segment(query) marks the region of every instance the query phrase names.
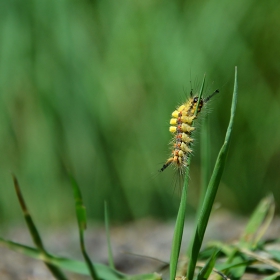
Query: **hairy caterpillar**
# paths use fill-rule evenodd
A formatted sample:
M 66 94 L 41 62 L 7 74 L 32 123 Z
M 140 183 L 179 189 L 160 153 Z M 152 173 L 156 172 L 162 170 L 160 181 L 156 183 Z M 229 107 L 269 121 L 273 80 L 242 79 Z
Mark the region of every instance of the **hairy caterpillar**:
M 183 174 L 187 166 L 187 160 L 192 151 L 191 146 L 192 141 L 193 143 L 193 138 L 191 138 L 191 134 L 195 129 L 193 126 L 193 122 L 196 117 L 203 107 L 215 94 L 219 93 L 219 90 L 217 90 L 206 98 L 201 98 L 198 105 L 198 96 L 192 96 L 192 91 L 190 92 L 191 97 L 182 105 L 177 108 L 172 114 L 172 117 L 170 121 L 171 127 L 170 125 L 169 131 L 175 135 L 172 142 L 172 151 L 171 156 L 167 160 L 159 171 L 159 172 L 163 172 L 166 168 L 172 164 L 179 170 L 180 174 Z

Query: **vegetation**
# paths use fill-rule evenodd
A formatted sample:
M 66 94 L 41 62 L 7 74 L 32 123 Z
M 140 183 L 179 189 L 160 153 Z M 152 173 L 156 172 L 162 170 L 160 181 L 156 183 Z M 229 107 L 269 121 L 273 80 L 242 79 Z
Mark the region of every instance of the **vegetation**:
M 262 238 L 273 218 L 275 205 L 280 201 L 278 178 L 280 132 L 278 128 L 279 110 L 279 69 L 278 64 L 279 48 L 280 6 L 273 1 L 259 2 L 237 0 L 233 2 L 212 0 L 206 2 L 188 1 L 109 1 L 39 0 L 15 1 L 2 0 L 0 12 L 0 124 L 0 144 L 2 156 L 0 160 L 0 221 L 3 226 L 19 219 L 14 194 L 10 187 L 10 169 L 16 174 L 24 188 L 24 196 L 32 206 L 40 223 L 59 224 L 62 220 L 66 223 L 73 220 L 73 200 L 68 186 L 73 185 L 81 249 L 85 261 L 81 262 L 53 255 L 46 250 L 15 176 L 14 183 L 21 208 L 34 243 L 34 248 L 0 238 L 0 244 L 43 261 L 57 279 L 67 279 L 63 271 L 67 270 L 90 275 L 92 279 L 161 279 L 160 274 L 126 275 L 116 270 L 110 246 L 109 219 L 114 222 L 130 221 L 149 216 L 165 219 L 177 217 L 170 257 L 169 279 L 205 279 L 214 275 L 223 278 L 239 279 L 249 271 L 264 276 L 267 280 L 279 279 L 280 251 L 267 249 L 267 241 Z M 210 105 L 211 116 L 201 121 L 201 136 L 194 148 L 194 153 L 181 192 L 172 188 L 172 169 L 157 177 L 152 175 L 158 170 L 166 158 L 168 140 L 167 123 L 170 113 L 192 88 L 208 92 L 219 87 L 220 93 Z M 233 211 L 247 215 L 253 207 L 257 207 L 238 242 L 234 244 L 224 244 L 217 241 L 200 250 L 214 200 Z M 105 210 L 109 267 L 92 262 L 85 247 L 84 234 L 87 218 L 103 222 Z M 188 259 L 186 264 L 179 265 L 185 215 L 197 214 L 193 238 L 185 253 Z M 237 109 L 237 68 L 235 75 L 234 91 L 230 121 L 228 125 L 228 112 L 232 87 L 230 74 L 234 65 L 239 65 L 241 92 Z M 200 87 L 198 80 L 205 68 L 214 83 L 209 82 Z M 218 189 L 225 166 L 222 188 Z M 104 200 L 113 212 L 104 209 Z M 234 118 L 234 134 L 231 133 Z M 189 187 L 189 176 L 193 179 Z
M 230 120 L 224 142 L 217 158 L 215 166 L 208 186 L 205 193 L 201 193 L 203 197 L 201 207 L 198 212 L 198 217 L 194 232 L 194 236 L 188 251 L 188 261 L 177 270 L 182 238 L 186 211 L 189 175 L 189 167 L 187 170 L 175 227 L 170 259 L 170 280 L 179 279 L 199 280 L 208 279 L 212 273 L 216 273 L 221 279 L 230 279 L 225 275 L 228 275 L 234 279 L 240 279 L 249 268 L 256 274 L 261 274 L 270 275 L 262 279 L 270 280 L 279 278 L 280 263 L 278 263 L 279 259 L 280 251 L 276 250 L 268 251 L 265 246 L 267 244 L 261 239 L 272 220 L 274 213 L 274 204 L 273 197 L 269 196 L 263 200 L 253 214 L 244 232 L 239 241 L 235 244 L 224 244 L 218 241 L 214 241 L 205 249 L 201 252 L 201 246 L 224 168 L 229 147 L 234 118 L 236 109 L 238 88 L 237 85 L 237 69 L 236 67 L 234 88 Z M 86 251 L 84 240 L 84 231 L 86 228 L 87 219 L 82 197 L 78 184 L 72 176 L 70 178 L 72 183 L 76 205 L 76 214 L 78 223 L 80 238 L 80 247 L 85 260 L 83 263 L 73 260 L 52 255 L 45 248 L 39 233 L 28 210 L 17 180 L 14 175 L 14 183 L 19 202 L 36 249 L 1 238 L 0 243 L 3 245 L 32 257 L 43 260 L 56 279 L 67 279 L 61 269 L 64 269 L 76 272 L 90 275 L 92 279 L 96 280 L 101 279 L 107 280 L 122 279 L 152 279 L 156 280 L 165 279 L 158 273 L 152 273 L 130 276 L 117 271 L 115 267 L 112 253 L 109 230 L 109 215 L 105 203 L 105 221 L 107 233 L 108 255 L 110 266 L 107 266 L 91 262 L 90 258 Z M 203 79 L 198 101 L 201 97 L 203 92 L 205 79 Z M 198 264 L 199 258 L 205 261 L 201 268 Z M 262 257 L 265 251 L 267 257 Z M 211 168 L 207 164 L 205 168 Z M 189 157 L 189 164 L 192 157 Z M 265 270 L 263 265 L 266 265 Z
M 208 79 L 205 88 L 211 91 L 219 87 L 220 93 L 210 105 L 211 114 L 209 120 L 211 148 L 210 159 L 212 165 L 221 145 L 227 125 L 228 109 L 230 105 L 231 73 L 234 66 L 239 66 L 242 93 L 240 99 L 228 164 L 223 177 L 223 187 L 218 193 L 217 199 L 225 207 L 243 214 L 249 213 L 269 191 L 274 193 L 276 202 L 280 201 L 278 189 L 278 177 L 280 133 L 277 129 L 279 112 L 279 69 L 277 61 L 279 47 L 280 6 L 271 0 L 254 2 L 249 0 L 225 1 L 210 0 L 206 2 L 188 1 L 106 1 L 42 0 L 38 1 L 2 0 L 0 12 L 0 90 L 1 94 L 0 111 L 1 134 L 0 139 L 1 154 L 0 163 L 0 218 L 2 222 L 18 219 L 17 207 L 10 208 L 11 204 L 16 205 L 13 192 L 7 186 L 11 184 L 10 171 L 16 173 L 25 187 L 25 194 L 32 203 L 40 221 L 56 223 L 72 220 L 72 200 L 69 190 L 68 176 L 63 166 L 72 170 L 82 189 L 89 218 L 102 221 L 104 199 L 111 206 L 111 221 L 122 221 L 141 218 L 149 215 L 164 219 L 176 216 L 178 199 L 170 200 L 172 193 L 172 170 L 154 179 L 152 174 L 156 173 L 169 154 L 166 145 L 170 138 L 167 121 L 174 107 L 185 100 L 191 88 L 190 81 L 194 87 L 206 71 Z M 191 176 L 194 191 L 200 184 L 199 167 L 201 163 L 197 144 L 192 164 Z M 187 206 L 188 213 L 193 214 L 197 206 L 198 190 L 189 194 L 192 204 Z M 49 213 L 40 208 L 42 201 L 49 206 Z M 144 202 L 138 208 L 138 200 Z

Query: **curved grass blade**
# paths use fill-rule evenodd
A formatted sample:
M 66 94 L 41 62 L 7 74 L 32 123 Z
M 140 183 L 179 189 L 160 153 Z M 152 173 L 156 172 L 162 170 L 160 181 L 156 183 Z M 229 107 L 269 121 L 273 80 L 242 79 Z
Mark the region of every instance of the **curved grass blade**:
M 201 175 L 202 181 L 202 187 L 200 191 L 200 195 L 198 209 L 198 213 L 199 213 L 203 203 L 204 198 L 207 188 L 209 179 L 211 174 L 210 165 L 210 132 L 208 115 L 207 114 L 205 118 L 203 121 L 201 132 L 201 163 L 202 177 Z
M 84 240 L 84 231 L 86 228 L 86 210 L 83 204 L 82 197 L 79 187 L 76 181 L 73 176 L 70 176 L 70 177 L 72 184 L 76 206 L 76 213 L 79 229 L 80 246 L 81 248 L 82 253 L 88 267 L 91 276 L 93 280 L 98 280 L 99 278 L 93 265 L 86 251 Z
M 0 239 L 0 244 L 16 252 L 21 253 L 27 256 L 31 257 L 35 259 L 44 261 L 48 263 L 69 271 L 85 275 L 89 275 L 89 271 L 87 265 L 83 262 L 62 257 L 60 257 L 49 254 L 44 257 L 38 249 L 34 248 L 1 238 Z M 105 265 L 97 263 L 94 263 L 94 266 L 96 269 L 100 278 L 103 279 L 108 279 L 113 280 L 124 279 L 128 277 L 126 275 L 112 269 Z
M 237 280 L 238 279 L 244 274 L 246 269 L 249 265 L 253 263 L 253 260 L 251 260 L 246 257 L 243 258 L 239 253 L 236 247 L 231 246 L 233 245 L 224 244 L 220 242 L 211 242 L 213 245 L 220 249 L 220 251 L 224 253 L 227 257 L 225 263 L 221 264 L 217 264 L 216 267 L 219 271 L 223 271 L 223 273 L 234 276 Z
M 280 271 L 280 266 L 279 262 L 277 262 L 269 258 L 266 258 L 261 255 L 254 252 L 248 249 L 244 248 L 238 248 L 240 252 L 244 254 L 245 256 L 249 257 L 269 266 L 270 266 L 278 271 Z
M 114 261 L 113 256 L 111 244 L 110 234 L 109 223 L 109 218 L 108 209 L 106 201 L 105 200 L 104 206 L 105 218 L 105 222 L 106 234 L 107 240 L 108 252 L 109 266 L 113 269 L 115 269 Z
M 263 199 L 259 204 L 252 215 L 237 246 L 231 246 L 231 252 L 226 255 L 228 256 L 227 263 L 229 264 L 237 262 L 241 262 L 246 259 L 246 254 L 241 250 L 250 249 L 255 249 L 258 245 L 260 240 L 270 224 L 273 218 L 275 208 L 274 199 L 272 195 L 270 195 Z M 240 277 L 244 274 L 246 269 L 250 264 L 250 262 L 242 264 L 237 267 L 228 268 L 226 272 L 236 277 Z
M 280 251 L 278 250 L 272 249 L 268 249 L 270 250 L 266 250 L 264 251 L 271 255 L 272 258 L 279 262 L 280 262 Z
M 219 251 L 220 250 L 216 249 L 205 265 L 198 274 L 197 279 L 198 280 L 206 280 L 208 279 L 210 275 L 213 270 L 215 263 L 219 253 Z
M 237 67 L 235 67 L 235 77 L 233 95 L 231 110 L 231 114 L 229 123 L 226 134 L 224 143 L 218 155 L 214 169 L 207 189 L 201 211 L 199 215 L 197 226 L 193 243 L 192 242 L 190 260 L 188 268 L 187 279 L 192 280 L 193 278 L 195 268 L 199 252 L 201 247 L 205 232 L 208 222 L 211 211 L 221 178 L 224 168 L 225 164 L 231 136 L 232 129 L 236 108 L 238 87 L 237 84 Z
M 184 226 L 185 217 L 186 209 L 187 191 L 188 185 L 188 181 L 185 180 L 184 186 L 182 192 L 181 200 L 177 216 L 174 232 L 172 243 L 171 253 L 170 260 L 170 280 L 175 279 L 178 261 L 181 245 L 182 237 Z M 187 170 L 186 175 L 190 174 Z
M 226 273 L 225 271 L 229 271 L 227 270 L 238 267 L 246 267 L 250 265 L 255 261 L 251 260 L 246 260 L 240 259 L 242 260 L 236 258 L 230 263 L 217 264 L 216 267 L 219 271 L 224 271 Z
M 16 252 L 20 253 L 38 260 L 42 260 L 68 271 L 86 275 L 89 275 L 89 271 L 87 265 L 83 262 L 62 257 L 60 257 L 49 254 L 45 258 L 38 249 L 34 248 L 11 241 L 0 238 L 0 244 Z M 98 263 L 94 263 L 94 266 L 100 278 L 104 280 L 118 280 L 122 279 L 131 280 L 162 280 L 161 276 L 155 273 L 135 275 L 132 276 L 124 274 L 113 269 L 105 265 Z
M 41 258 L 51 272 L 53 276 L 57 279 L 62 280 L 67 280 L 66 276 L 63 273 L 59 268 L 54 265 L 47 262 L 46 260 L 47 260 L 49 255 L 44 247 L 43 242 L 30 214 L 28 210 L 22 194 L 20 188 L 18 181 L 15 175 L 12 174 L 14 185 L 19 202 L 29 231 L 35 245 L 38 249 L 39 253 L 40 251 Z
M 195 220 L 197 222 L 203 203 L 208 184 L 208 181 L 210 177 L 211 173 L 209 164 L 210 160 L 210 148 L 209 141 L 210 143 L 210 138 L 209 136 L 210 132 L 208 122 L 208 117 L 207 115 L 203 121 L 203 123 L 201 131 L 201 166 L 202 174 L 201 178 L 202 186 L 200 190 L 199 200 L 196 217 Z M 186 253 L 189 258 L 191 254 L 191 246 L 189 246 Z M 192 242 L 191 240 L 190 245 L 193 244 L 193 240 L 195 236 L 193 234 L 192 238 Z
M 250 219 L 238 244 L 242 247 L 250 248 L 252 249 L 256 248 L 260 240 L 263 236 L 267 230 L 273 218 L 275 209 L 275 205 L 273 195 L 268 195 L 268 196 L 261 200 L 261 201 L 255 210 Z
M 280 279 L 280 273 L 278 272 L 270 276 L 268 276 L 262 279 L 265 280 L 275 280 Z
M 126 280 L 161 280 L 163 279 L 161 275 L 156 273 L 152 273 L 154 274 L 145 274 L 130 276 L 127 277 Z
M 174 280 L 175 279 L 178 261 L 181 245 L 183 232 L 184 228 L 184 224 L 186 211 L 187 199 L 187 195 L 189 179 L 189 168 L 187 167 L 185 175 L 184 183 L 182 193 L 181 199 L 177 216 L 174 232 L 172 243 L 171 253 L 170 260 L 170 280 Z M 205 80 L 205 74 L 203 78 L 203 79 L 198 98 L 198 103 L 196 104 L 199 104 L 204 88 Z M 187 166 L 190 166 L 191 156 L 188 158 L 188 162 Z M 197 112 L 198 106 L 197 106 L 195 114 L 197 114 Z

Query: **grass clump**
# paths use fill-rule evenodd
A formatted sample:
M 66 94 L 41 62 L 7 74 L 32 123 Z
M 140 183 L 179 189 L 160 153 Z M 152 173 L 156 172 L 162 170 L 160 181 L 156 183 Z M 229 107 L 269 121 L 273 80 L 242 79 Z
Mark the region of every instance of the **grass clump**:
M 280 251 L 268 249 L 268 241 L 264 241 L 263 237 L 273 219 L 275 207 L 273 196 L 270 195 L 263 199 L 255 210 L 238 242 L 231 244 L 226 244 L 215 240 L 201 250 L 202 243 L 221 178 L 224 169 L 231 136 L 237 101 L 237 67 L 235 73 L 233 96 L 229 123 L 224 142 L 219 153 L 209 182 L 199 208 L 193 237 L 187 252 L 188 261 L 178 269 L 178 265 L 184 226 L 187 202 L 189 170 L 187 167 L 181 199 L 175 226 L 171 251 L 168 279 L 172 280 L 176 279 L 203 280 L 215 275 L 221 279 L 241 279 L 248 270 L 258 275 L 263 274 L 265 280 L 279 279 L 280 273 Z M 89 275 L 93 280 L 116 280 L 120 279 L 135 280 L 139 279 L 154 280 L 166 279 L 159 273 L 145 273 L 133 276 L 125 274 L 116 270 L 111 247 L 109 228 L 109 215 L 106 202 L 105 206 L 105 221 L 108 249 L 109 266 L 92 262 L 86 250 L 84 240 L 84 233 L 87 221 L 85 209 L 80 189 L 74 177 L 70 176 L 74 193 L 81 251 L 85 261 L 82 262 L 67 258 L 56 256 L 47 251 L 24 200 L 17 178 L 13 176 L 14 184 L 18 199 L 27 225 L 35 247 L 31 247 L 8 240 L 0 237 L 0 244 L 29 256 L 43 261 L 56 279 L 63 280 L 68 279 L 62 271 L 63 270 Z M 204 88 L 205 76 L 200 91 L 199 98 L 201 98 Z M 189 156 L 188 167 L 191 160 Z

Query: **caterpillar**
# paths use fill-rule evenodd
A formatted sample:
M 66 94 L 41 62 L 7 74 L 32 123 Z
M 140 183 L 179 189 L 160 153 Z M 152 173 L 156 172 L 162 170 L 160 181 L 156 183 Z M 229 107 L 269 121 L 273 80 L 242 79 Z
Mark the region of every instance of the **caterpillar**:
M 176 108 L 176 110 L 172 113 L 172 117 L 170 123 L 169 131 L 175 135 L 172 142 L 172 151 L 171 155 L 163 165 L 159 172 L 163 172 L 165 169 L 171 165 L 174 165 L 179 171 L 182 175 L 186 170 L 188 158 L 192 152 L 191 145 L 194 139 L 191 137 L 192 133 L 195 129 L 192 122 L 196 119 L 198 114 L 206 103 L 216 94 L 219 93 L 218 88 L 215 92 L 205 98 L 201 98 L 198 103 L 198 96 L 193 96 L 192 90 L 189 99 L 182 105 Z

